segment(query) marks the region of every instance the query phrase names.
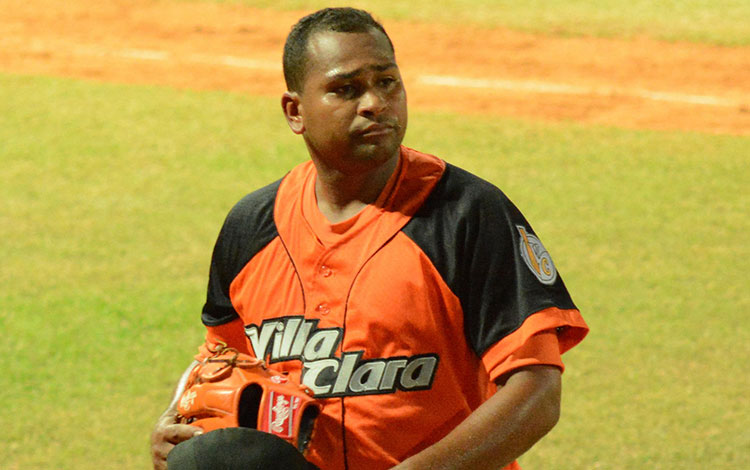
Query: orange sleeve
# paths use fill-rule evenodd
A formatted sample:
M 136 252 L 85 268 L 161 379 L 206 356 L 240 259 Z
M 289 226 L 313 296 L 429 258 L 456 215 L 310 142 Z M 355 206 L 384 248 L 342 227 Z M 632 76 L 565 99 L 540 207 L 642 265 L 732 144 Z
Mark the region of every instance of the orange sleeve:
M 241 319 L 237 318 L 228 323 L 216 326 L 207 326 L 205 341 L 199 348 L 199 352 L 195 357 L 196 360 L 200 361 L 211 355 L 211 350 L 215 350 L 217 345 L 222 344 L 237 349 L 240 353 L 250 354 L 248 346 L 248 342 L 244 332 L 244 327 Z
M 486 368 L 492 381 L 512 370 L 529 365 L 552 365 L 564 370 L 564 365 L 560 356 L 580 342 L 585 337 L 589 330 L 578 310 L 564 310 L 552 307 L 541 311 L 529 316 L 523 324 L 515 331 L 501 340 L 486 351 L 482 357 L 482 361 Z

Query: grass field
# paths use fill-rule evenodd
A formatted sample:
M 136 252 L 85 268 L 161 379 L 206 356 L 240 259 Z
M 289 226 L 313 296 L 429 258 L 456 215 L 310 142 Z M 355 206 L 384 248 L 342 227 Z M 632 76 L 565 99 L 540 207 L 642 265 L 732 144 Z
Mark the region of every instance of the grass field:
M 211 0 L 220 3 L 235 3 L 258 7 L 291 10 L 313 10 L 329 6 L 353 6 L 376 12 L 382 19 L 412 20 L 453 24 L 471 24 L 481 27 L 501 26 L 534 33 L 568 36 L 636 37 L 643 36 L 667 40 L 683 40 L 724 45 L 750 45 L 750 2 L 742 0 L 674 0 L 670 1 L 636 0 L 529 0 L 520 2 L 511 0 L 413 0 L 406 2 L 371 0 L 334 1 L 316 0 L 288 0 L 281 2 L 273 0 Z
M 2 343 L 0 468 L 11 470 L 61 469 L 148 469 L 148 435 L 175 382 L 203 336 L 199 319 L 212 246 L 227 209 L 245 193 L 278 177 L 307 156 L 301 141 L 291 134 L 282 119 L 277 100 L 220 92 L 194 92 L 155 87 L 102 84 L 55 78 L 0 74 L 0 330 L 6 334 Z M 496 183 L 521 207 L 551 252 L 593 333 L 566 356 L 563 417 L 554 431 L 520 460 L 525 469 L 750 469 L 750 410 L 748 406 L 750 331 L 746 325 L 750 302 L 746 277 L 750 252 L 750 195 L 748 191 L 750 138 L 689 133 L 644 131 L 412 111 L 406 144 L 441 156 Z M 747 31 L 735 21 L 748 15 L 746 2 L 657 2 L 646 19 L 648 32 L 659 28 L 659 9 L 686 7 L 686 19 L 665 35 L 717 43 L 748 44 Z M 561 3 L 548 12 L 552 32 L 560 21 L 585 34 L 597 12 L 570 24 L 584 1 Z M 738 13 L 709 37 L 704 23 L 719 17 L 722 6 Z M 611 29 L 612 34 L 640 34 L 638 21 L 624 18 Z M 509 17 L 525 18 L 539 2 L 525 2 Z M 426 3 L 412 17 L 439 14 Z M 646 8 L 646 2 L 634 1 L 633 8 Z M 445 11 L 462 6 L 454 0 Z
M 0 398 L 4 404 L 4 469 L 146 468 L 147 435 L 177 376 L 203 335 L 198 317 L 211 247 L 226 210 L 245 192 L 279 176 L 305 154 L 301 143 L 287 130 L 274 101 L 216 92 L 202 93 L 19 76 L 0 76 L 0 131 L 4 210 L 0 213 L 2 305 L 1 327 L 7 336 L 0 349 L 7 359 L 0 383 Z M 556 429 L 523 459 L 528 468 L 740 468 L 748 462 L 747 391 L 750 384 L 745 370 L 750 341 L 744 322 L 750 301 L 744 278 L 748 249 L 747 138 L 622 130 L 414 113 L 406 143 L 446 157 L 498 184 L 523 208 L 555 258 L 594 332 L 567 357 L 564 417 Z

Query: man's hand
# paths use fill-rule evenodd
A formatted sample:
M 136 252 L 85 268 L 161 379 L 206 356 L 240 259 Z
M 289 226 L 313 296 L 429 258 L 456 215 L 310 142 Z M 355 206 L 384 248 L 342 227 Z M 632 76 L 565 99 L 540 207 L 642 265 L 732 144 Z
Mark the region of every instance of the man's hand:
M 197 435 L 202 434 L 203 430 L 197 427 L 184 424 L 178 424 L 176 418 L 176 411 L 170 407 L 159 419 L 151 435 L 151 451 L 154 470 L 167 470 L 167 464 L 166 462 L 167 456 L 174 446 Z

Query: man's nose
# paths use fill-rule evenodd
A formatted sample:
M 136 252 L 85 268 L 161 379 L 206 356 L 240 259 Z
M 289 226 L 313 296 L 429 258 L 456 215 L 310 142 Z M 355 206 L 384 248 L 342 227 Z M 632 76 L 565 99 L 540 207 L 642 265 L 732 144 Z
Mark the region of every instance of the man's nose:
M 360 115 L 375 115 L 379 114 L 387 107 L 387 103 L 383 95 L 377 90 L 369 89 L 362 94 L 360 98 L 358 111 Z

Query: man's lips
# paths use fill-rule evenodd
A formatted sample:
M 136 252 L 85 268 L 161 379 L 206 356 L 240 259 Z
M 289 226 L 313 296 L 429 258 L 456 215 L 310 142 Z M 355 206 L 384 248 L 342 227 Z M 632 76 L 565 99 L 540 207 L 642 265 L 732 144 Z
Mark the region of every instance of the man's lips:
M 376 137 L 385 135 L 393 133 L 395 130 L 395 126 L 386 124 L 378 124 L 371 124 L 361 129 L 358 129 L 355 134 L 362 137 Z

